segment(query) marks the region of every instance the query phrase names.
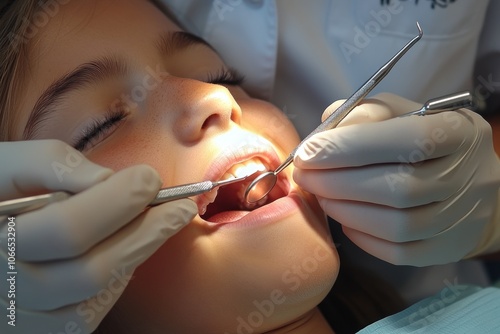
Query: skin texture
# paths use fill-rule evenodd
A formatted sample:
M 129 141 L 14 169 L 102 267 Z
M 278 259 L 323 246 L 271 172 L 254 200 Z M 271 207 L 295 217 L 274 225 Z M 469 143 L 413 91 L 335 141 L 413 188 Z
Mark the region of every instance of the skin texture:
M 238 86 L 207 83 L 208 74 L 215 75 L 225 65 L 215 52 L 206 46 L 191 46 L 168 55 L 158 53 L 155 46 L 159 34 L 181 29 L 148 1 L 75 1 L 60 6 L 59 12 L 36 35 L 30 46 L 29 78 L 20 110 L 21 115 L 15 134 L 20 140 L 30 113 L 40 96 L 53 82 L 84 63 L 116 55 L 127 64 L 127 73 L 67 93 L 54 108 L 56 112 L 40 126 L 29 139 L 59 139 L 72 144 L 94 120 L 101 120 L 119 98 L 137 92 L 137 87 L 147 88 L 141 98 L 125 103 L 127 117 L 94 140 L 83 152 L 93 162 L 118 170 L 134 164 L 149 164 L 160 173 L 164 187 L 203 180 L 211 163 L 231 145 L 257 145 L 263 138 L 271 144 L 281 160 L 299 143 L 298 136 L 290 123 L 280 111 L 269 103 L 251 98 Z M 298 203 L 288 212 L 264 224 L 224 226 L 209 223 L 198 217 L 166 243 L 136 271 L 126 290 L 111 313 L 116 321 L 111 324 L 130 333 L 233 333 L 245 327 L 257 332 L 330 332 L 316 308 L 334 283 L 339 267 L 337 254 L 331 243 L 324 216 L 312 195 L 301 191 L 292 181 L 292 165 L 283 172 Z

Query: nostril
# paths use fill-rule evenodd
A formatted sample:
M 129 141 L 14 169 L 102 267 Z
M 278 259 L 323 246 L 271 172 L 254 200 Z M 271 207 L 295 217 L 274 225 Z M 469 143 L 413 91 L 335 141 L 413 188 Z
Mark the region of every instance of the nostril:
M 222 115 L 218 114 L 214 114 L 207 117 L 201 126 L 201 130 L 205 130 L 213 126 L 216 127 L 218 126 L 219 127 L 223 126 L 226 122 L 225 121 L 227 118 Z
M 217 125 L 218 122 L 220 122 L 220 115 L 216 114 L 212 114 L 214 115 L 210 115 L 203 123 L 201 129 L 205 130 L 206 129 L 214 125 Z

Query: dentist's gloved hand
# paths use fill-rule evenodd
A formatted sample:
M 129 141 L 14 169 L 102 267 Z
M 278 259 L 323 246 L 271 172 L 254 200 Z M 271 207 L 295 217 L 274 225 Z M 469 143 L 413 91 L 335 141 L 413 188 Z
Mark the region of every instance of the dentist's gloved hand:
M 492 143 L 491 126 L 476 113 L 464 109 L 432 115 L 395 118 L 403 113 L 419 109 L 421 105 L 391 94 L 381 94 L 368 100 L 353 110 L 336 129 L 317 134 L 304 144 L 296 154 L 294 179 L 301 187 L 317 196 L 321 206 L 327 214 L 342 224 L 344 233 L 356 244 L 370 254 L 393 264 L 421 266 L 449 263 L 468 257 L 500 250 L 500 229 L 499 206 L 500 165 Z M 341 104 L 339 100 L 325 111 L 323 119 Z
M 92 333 L 123 292 L 134 270 L 158 249 L 167 239 L 192 220 L 197 211 L 196 205 L 189 199 L 167 203 L 144 211 L 145 207 L 155 196 L 161 184 L 158 173 L 150 167 L 144 165 L 136 166 L 114 173 L 89 161 L 80 153 L 62 142 L 53 140 L 0 143 L 0 155 L 2 159 L 0 171 L 0 200 L 11 199 L 33 194 L 61 190 L 78 193 L 67 200 L 52 204 L 41 209 L 13 217 L 0 217 L 0 266 L 2 273 L 2 282 L 0 286 L 0 306 L 3 316 L 0 325 L 0 333 Z M 6 274 L 12 271 L 18 274 L 7 275 L 10 280 L 6 282 Z M 9 267 L 9 261 L 15 259 L 14 267 Z M 15 327 L 8 325 L 14 319 Z M 14 301 L 15 313 L 11 305 Z

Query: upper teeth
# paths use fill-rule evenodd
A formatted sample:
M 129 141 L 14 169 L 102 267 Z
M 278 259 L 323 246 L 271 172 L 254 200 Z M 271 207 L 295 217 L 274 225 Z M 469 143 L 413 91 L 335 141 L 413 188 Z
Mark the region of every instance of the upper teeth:
M 250 175 L 258 171 L 262 172 L 267 169 L 265 165 L 258 159 L 251 159 L 253 160 L 248 160 L 238 164 L 234 165 L 223 175 L 222 179 L 227 179 L 233 177 L 241 177 L 246 175 Z
M 258 171 L 262 172 L 263 171 L 267 170 L 267 168 L 260 159 L 252 159 L 234 165 L 225 172 L 221 179 L 224 180 L 247 175 L 250 175 Z M 214 202 L 217 196 L 218 188 L 217 188 L 203 195 L 204 199 L 203 203 L 199 209 L 199 214 L 202 215 L 206 212 L 206 209 L 209 204 Z M 238 197 L 239 196 L 242 203 L 246 202 L 239 191 Z M 244 194 L 244 188 L 243 191 Z

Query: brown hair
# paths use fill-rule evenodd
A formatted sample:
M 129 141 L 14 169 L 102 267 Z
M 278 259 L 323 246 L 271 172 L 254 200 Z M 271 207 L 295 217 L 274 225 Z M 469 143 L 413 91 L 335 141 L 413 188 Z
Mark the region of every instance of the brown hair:
M 22 91 L 22 87 L 27 77 L 26 74 L 27 70 L 29 47 L 28 49 L 29 39 L 27 36 L 33 37 L 30 31 L 33 27 L 30 22 L 34 15 L 46 1 L 29 0 L 17 1 L 5 1 L 0 4 L 0 141 L 5 141 L 14 140 L 13 134 L 13 130 L 18 114 L 17 110 Z

